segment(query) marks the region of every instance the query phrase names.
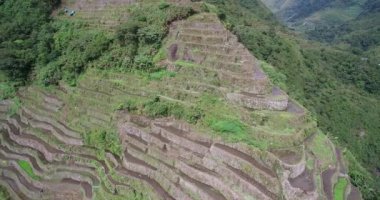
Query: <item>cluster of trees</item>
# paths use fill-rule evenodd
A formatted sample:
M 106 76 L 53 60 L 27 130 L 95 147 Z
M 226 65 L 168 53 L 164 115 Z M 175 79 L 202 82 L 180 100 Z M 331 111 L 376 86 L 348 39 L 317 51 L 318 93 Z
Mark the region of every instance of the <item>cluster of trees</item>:
M 1 30 L 0 39 L 0 72 L 10 79 L 17 82 L 24 83 L 27 79 L 28 75 L 33 67 L 34 67 L 38 56 L 37 48 L 39 33 L 43 26 L 50 21 L 50 15 L 52 8 L 59 4 L 59 0 L 4 0 L 0 2 L 0 32 Z
M 193 9 L 189 7 L 177 6 L 164 3 L 160 3 L 159 5 L 155 4 L 148 4 L 133 7 L 130 11 L 131 16 L 126 23 L 122 24 L 118 29 L 117 34 L 117 38 L 121 45 L 126 47 L 131 62 L 129 63 L 135 68 L 143 70 L 150 70 L 148 71 L 156 70 L 153 61 L 155 56 L 158 54 L 162 44 L 162 41 L 167 34 L 168 33 L 169 25 L 172 21 L 178 20 L 186 18 L 194 13 Z
M 170 22 L 188 17 L 195 12 L 189 7 L 176 6 L 165 3 L 144 4 L 131 7 L 129 20 L 118 28 L 116 35 L 101 29 L 88 29 L 86 22 L 73 21 L 69 19 L 51 20 L 50 15 L 53 8 L 59 4 L 59 0 L 47 0 L 41 1 L 34 0 L 1 1 L 1 23 L 0 28 L 1 32 L 0 57 L 0 78 L 7 77 L 8 87 L 0 84 L 1 98 L 6 97 L 15 90 L 10 89 L 12 85 L 21 85 L 32 79 L 43 85 L 57 84 L 61 79 L 74 86 L 78 77 L 87 67 L 110 68 L 108 67 L 134 68 L 142 70 L 155 70 L 153 59 L 161 47 L 162 40 L 166 36 Z

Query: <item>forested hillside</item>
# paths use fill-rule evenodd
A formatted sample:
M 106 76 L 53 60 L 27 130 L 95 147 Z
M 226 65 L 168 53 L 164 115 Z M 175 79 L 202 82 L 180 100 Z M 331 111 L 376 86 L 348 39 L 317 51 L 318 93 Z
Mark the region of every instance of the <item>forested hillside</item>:
M 14 91 L 13 87 L 27 82 L 29 74 L 36 65 L 37 61 L 41 59 L 50 59 L 56 55 L 52 54 L 48 55 L 41 51 L 49 52 L 49 49 L 44 49 L 41 47 L 42 41 L 46 36 L 50 30 L 47 30 L 47 25 L 50 20 L 50 14 L 53 8 L 59 4 L 59 0 L 43 1 L 34 0 L 22 1 L 12 1 L 4 0 L 0 2 L 0 29 L 1 33 L 0 40 L 0 88 L 2 92 L 0 95 L 3 98 L 11 95 Z M 41 57 L 46 56 L 45 58 Z

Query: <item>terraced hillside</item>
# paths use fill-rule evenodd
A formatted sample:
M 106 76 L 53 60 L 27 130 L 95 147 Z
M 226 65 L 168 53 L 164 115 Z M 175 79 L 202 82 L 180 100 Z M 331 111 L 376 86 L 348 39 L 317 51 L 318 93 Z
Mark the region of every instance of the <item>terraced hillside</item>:
M 109 70 L 89 69 L 79 78 L 77 86 L 71 87 L 62 81 L 57 87 L 43 88 L 33 85 L 20 90 L 17 99 L 10 101 L 2 101 L 0 105 L 0 161 L 1 176 L 0 184 L 7 188 L 13 199 L 214 199 L 333 199 L 333 194 L 342 195 L 344 199 L 360 198 L 360 194 L 350 185 L 344 162 L 339 152 L 325 135 L 321 133 L 307 111 L 278 87 L 273 85 L 261 68 L 261 64 L 224 26 L 214 13 L 200 13 L 185 20 L 172 23 L 158 62 L 163 67 L 160 71 L 151 73 L 127 72 L 113 72 Z M 98 143 L 98 137 L 107 142 Z
M 135 2 L 134 0 L 114 0 L 110 1 L 98 0 L 93 1 L 85 0 L 73 1 L 67 0 L 62 2 L 61 7 L 71 10 L 75 11 L 75 17 L 72 19 L 87 23 L 90 27 L 94 28 L 98 27 L 107 28 L 112 28 L 116 26 L 127 19 L 128 15 L 127 8 L 128 5 Z

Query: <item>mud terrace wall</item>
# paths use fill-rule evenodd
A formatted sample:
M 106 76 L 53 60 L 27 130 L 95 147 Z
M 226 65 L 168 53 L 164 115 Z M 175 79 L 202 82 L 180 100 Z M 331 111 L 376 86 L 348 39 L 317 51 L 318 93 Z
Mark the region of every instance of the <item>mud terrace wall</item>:
M 256 199 L 301 199 L 306 197 L 310 199 L 316 199 L 316 192 L 305 193 L 301 189 L 292 187 L 287 180 L 290 172 L 297 177 L 304 169 L 304 161 L 292 166 L 284 164 L 277 157 L 270 153 L 261 151 L 241 144 L 229 144 L 217 139 L 212 139 L 193 131 L 188 124 L 170 119 L 161 119 L 151 120 L 142 116 L 127 115 L 119 125 L 120 136 L 125 147 L 124 168 L 141 173 L 156 181 L 173 199 L 242 199 L 249 197 Z M 282 191 L 286 186 L 289 191 L 284 197 Z M 286 165 L 288 169 L 282 167 Z

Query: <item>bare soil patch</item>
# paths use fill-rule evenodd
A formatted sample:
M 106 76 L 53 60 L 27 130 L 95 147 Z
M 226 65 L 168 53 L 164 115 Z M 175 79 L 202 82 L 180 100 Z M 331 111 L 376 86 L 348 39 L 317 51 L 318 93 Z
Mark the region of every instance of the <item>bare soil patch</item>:
M 316 184 L 315 186 L 313 175 L 311 171 L 307 169 L 305 169 L 303 173 L 297 177 L 293 179 L 290 178 L 289 181 L 292 186 L 298 188 L 302 189 L 301 190 L 309 192 L 310 191 L 314 191 L 316 187 Z
M 336 171 L 335 167 L 330 169 L 328 169 L 323 172 L 322 173 L 323 189 L 326 195 L 326 196 L 329 200 L 333 200 L 333 191 L 332 178 Z

